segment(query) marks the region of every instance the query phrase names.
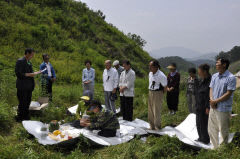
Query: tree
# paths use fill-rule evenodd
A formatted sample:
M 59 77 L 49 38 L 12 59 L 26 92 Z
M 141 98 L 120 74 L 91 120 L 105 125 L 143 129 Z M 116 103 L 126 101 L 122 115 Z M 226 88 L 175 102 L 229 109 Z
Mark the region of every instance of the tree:
M 137 45 L 141 46 L 139 47 L 144 47 L 145 46 L 147 42 L 143 39 L 142 40 L 141 36 L 134 34 L 128 33 L 127 36 L 131 39 L 137 43 Z
M 216 57 L 215 59 L 218 60 L 216 59 L 222 58 L 226 58 L 230 60 L 230 54 L 229 54 L 225 52 L 221 51 Z
M 99 10 L 96 12 L 98 16 L 102 18 L 104 21 L 106 17 L 101 10 Z

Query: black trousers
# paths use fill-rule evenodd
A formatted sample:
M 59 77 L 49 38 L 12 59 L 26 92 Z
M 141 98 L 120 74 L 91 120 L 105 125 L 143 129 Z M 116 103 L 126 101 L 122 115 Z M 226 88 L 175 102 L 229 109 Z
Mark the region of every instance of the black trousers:
M 32 91 L 29 91 L 17 90 L 17 95 L 19 103 L 18 108 L 18 120 L 28 120 L 30 119 L 29 112 L 29 108 L 31 101 L 32 95 Z
M 98 133 L 99 136 L 108 137 L 115 137 L 116 135 L 116 130 L 104 129 L 99 132 Z
M 49 80 L 48 81 L 47 87 L 48 93 L 52 93 L 52 83 L 51 79 Z
M 133 97 L 129 97 L 121 96 L 120 98 L 121 108 L 121 112 L 123 116 L 123 120 L 132 121 L 133 119 Z
M 203 142 L 203 143 L 207 144 L 211 141 L 210 140 L 208 132 L 208 117 L 209 117 L 205 112 L 205 110 L 199 111 L 197 109 L 196 116 L 196 121 L 197 129 L 199 137 L 199 141 Z
M 179 96 L 179 92 L 167 92 L 167 103 L 169 110 L 177 111 L 178 110 Z

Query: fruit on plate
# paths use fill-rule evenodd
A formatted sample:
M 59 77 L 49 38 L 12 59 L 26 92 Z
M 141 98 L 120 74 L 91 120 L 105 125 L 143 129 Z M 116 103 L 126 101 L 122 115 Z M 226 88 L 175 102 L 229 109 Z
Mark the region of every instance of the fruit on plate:
M 70 136 L 68 136 L 68 140 L 72 139 L 72 137 Z
M 66 141 L 68 139 L 63 138 L 59 138 L 53 134 L 51 133 L 49 133 L 48 136 L 52 139 L 56 141 Z
M 63 138 L 66 136 L 62 134 L 61 135 L 60 133 L 60 137 Z
M 54 120 L 50 122 L 49 127 L 49 131 L 52 132 L 59 129 L 59 125 L 57 120 Z
M 61 131 L 60 130 L 56 130 L 52 133 L 56 136 L 57 136 L 61 134 Z

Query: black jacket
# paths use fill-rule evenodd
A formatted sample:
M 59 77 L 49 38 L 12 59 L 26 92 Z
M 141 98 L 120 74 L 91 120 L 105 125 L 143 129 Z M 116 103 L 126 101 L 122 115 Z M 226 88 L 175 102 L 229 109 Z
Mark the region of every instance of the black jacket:
M 210 108 L 210 102 L 209 104 L 210 96 L 209 98 L 210 87 L 209 87 L 211 80 L 211 76 L 208 77 L 208 78 L 201 80 L 199 80 L 197 88 L 196 101 L 196 110 L 199 111 L 204 111 L 207 109 L 205 108 Z
M 25 73 L 33 73 L 32 64 L 30 62 L 28 63 L 25 57 L 21 57 L 23 58 L 18 59 L 16 63 L 15 69 L 15 73 L 17 77 L 16 86 L 17 89 L 24 91 L 33 91 L 35 86 L 34 78 L 32 77 L 27 77 L 26 78 Z

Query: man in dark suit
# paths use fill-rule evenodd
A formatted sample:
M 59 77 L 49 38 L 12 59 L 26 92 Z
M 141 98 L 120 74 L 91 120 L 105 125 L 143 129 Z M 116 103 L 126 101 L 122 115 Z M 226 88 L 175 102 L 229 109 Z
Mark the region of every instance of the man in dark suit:
M 15 71 L 17 78 L 16 84 L 18 101 L 19 101 L 18 110 L 18 114 L 16 119 L 19 123 L 20 122 L 24 120 L 28 120 L 30 119 L 29 112 L 29 107 L 31 102 L 32 92 L 34 89 L 35 85 L 34 80 L 34 76 L 42 72 L 33 72 L 32 63 L 31 65 L 30 59 L 32 59 L 34 55 L 34 50 L 29 48 L 25 50 L 25 56 L 17 60 L 16 64 Z

